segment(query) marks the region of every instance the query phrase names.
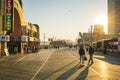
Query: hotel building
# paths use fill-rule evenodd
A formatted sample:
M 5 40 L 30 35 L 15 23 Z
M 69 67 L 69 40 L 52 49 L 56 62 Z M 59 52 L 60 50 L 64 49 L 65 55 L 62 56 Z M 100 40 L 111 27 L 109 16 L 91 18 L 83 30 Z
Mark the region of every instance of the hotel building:
M 21 54 L 25 53 L 24 47 L 25 49 L 25 47 L 29 48 L 29 51 L 35 51 L 32 49 L 36 48 L 39 48 L 40 42 L 40 30 L 39 25 L 30 23 L 31 22 L 25 21 L 24 16 L 22 4 L 22 0 L 0 0 L 0 56 L 5 54 L 8 55 L 10 53 L 21 53 Z
M 120 0 L 108 0 L 108 34 L 110 34 L 119 35 L 120 33 Z

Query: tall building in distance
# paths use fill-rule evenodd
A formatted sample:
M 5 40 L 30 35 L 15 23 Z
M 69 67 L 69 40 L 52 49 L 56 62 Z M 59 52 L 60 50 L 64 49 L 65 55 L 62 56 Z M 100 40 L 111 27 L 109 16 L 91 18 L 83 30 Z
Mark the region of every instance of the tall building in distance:
M 95 24 L 94 26 L 93 37 L 94 35 L 94 40 L 99 40 L 103 38 L 105 36 L 103 36 L 105 32 L 104 31 L 104 25 L 100 24 Z
M 94 32 L 92 33 L 96 34 L 100 34 L 98 35 L 104 34 L 104 25 L 100 24 L 95 24 L 94 27 Z
M 112 34 L 116 35 L 120 34 L 120 0 L 108 0 L 108 34 Z

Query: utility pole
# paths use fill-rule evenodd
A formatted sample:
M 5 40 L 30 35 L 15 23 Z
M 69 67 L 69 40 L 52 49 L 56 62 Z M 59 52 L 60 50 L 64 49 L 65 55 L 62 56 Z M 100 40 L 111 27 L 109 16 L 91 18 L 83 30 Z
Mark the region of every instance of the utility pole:
M 44 43 L 45 46 L 45 32 L 43 35 Z
M 92 29 L 93 25 L 89 26 L 91 27 L 91 39 L 90 44 L 92 47 L 92 38 L 93 40 L 92 35 L 93 37 L 92 33 Z

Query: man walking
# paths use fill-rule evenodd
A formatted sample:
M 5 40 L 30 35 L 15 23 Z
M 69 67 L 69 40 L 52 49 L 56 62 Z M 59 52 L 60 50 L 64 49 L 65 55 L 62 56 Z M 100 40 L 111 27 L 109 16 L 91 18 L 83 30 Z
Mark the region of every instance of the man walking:
M 90 63 L 93 64 L 93 58 L 94 50 L 90 45 L 89 50 L 89 62 L 88 63 L 92 62 Z
M 79 64 L 80 63 L 82 62 L 83 65 L 84 61 L 85 52 L 82 46 L 81 46 L 79 50 L 80 60 Z

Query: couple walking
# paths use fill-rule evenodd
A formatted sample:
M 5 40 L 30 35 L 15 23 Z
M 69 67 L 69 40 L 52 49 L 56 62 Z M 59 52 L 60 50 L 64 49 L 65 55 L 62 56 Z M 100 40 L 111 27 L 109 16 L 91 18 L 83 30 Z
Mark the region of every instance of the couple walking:
M 84 64 L 82 63 L 84 63 L 84 60 L 86 60 L 85 51 L 82 46 L 81 46 L 79 50 L 80 59 L 80 63 Z M 90 63 L 90 61 L 92 65 L 93 61 L 93 57 L 94 49 L 90 46 L 88 50 L 89 52 L 89 59 L 88 63 Z

